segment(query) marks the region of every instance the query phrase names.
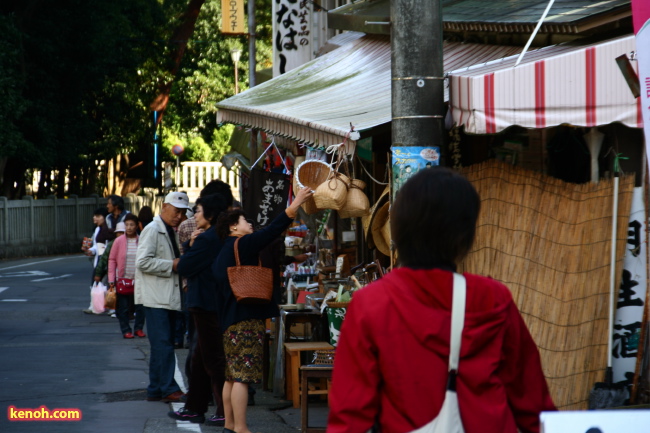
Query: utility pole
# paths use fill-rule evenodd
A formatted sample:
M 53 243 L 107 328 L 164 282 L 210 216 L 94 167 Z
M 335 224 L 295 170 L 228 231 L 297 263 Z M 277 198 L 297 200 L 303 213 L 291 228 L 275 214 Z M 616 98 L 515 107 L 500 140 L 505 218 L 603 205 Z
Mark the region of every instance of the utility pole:
M 444 84 L 442 14 L 439 0 L 391 0 L 392 106 L 392 146 L 437 146 L 442 153 L 440 165 L 444 165 L 444 141 L 445 137 L 444 122 Z
M 256 78 L 255 74 L 256 70 L 256 34 L 255 5 L 255 0 L 249 0 L 247 5 L 248 7 L 248 25 L 249 47 L 249 88 L 255 87 L 256 83 Z

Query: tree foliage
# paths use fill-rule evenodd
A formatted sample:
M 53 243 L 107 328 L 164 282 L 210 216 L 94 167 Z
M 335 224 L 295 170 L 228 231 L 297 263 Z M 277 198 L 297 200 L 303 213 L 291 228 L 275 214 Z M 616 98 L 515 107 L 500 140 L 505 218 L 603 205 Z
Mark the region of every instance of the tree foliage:
M 173 82 L 163 125 L 163 147 L 168 148 L 180 141 L 187 149 L 183 159 L 218 159 L 226 150 L 228 130 L 220 130 L 216 124 L 215 103 L 234 94 L 233 70 L 229 49 L 234 42 L 241 45 L 246 59 L 247 37 L 227 37 L 220 34 L 220 0 L 206 0 L 202 7 L 195 29 L 176 75 L 170 73 L 169 63 L 176 42 L 172 39 L 190 0 L 48 0 L 5 0 L 0 6 L 0 168 L 0 194 L 11 198 L 25 194 L 25 174 L 37 169 L 45 174 L 41 180 L 39 195 L 72 193 L 83 194 L 98 192 L 96 179 L 100 178 L 98 162 L 129 154 L 136 154 L 151 145 L 153 133 L 153 118 L 150 106 L 162 82 Z M 258 60 L 261 68 L 269 64 L 271 40 L 270 0 L 258 0 Z M 247 78 L 247 61 L 240 62 L 241 85 L 244 89 Z M 58 177 L 51 183 L 49 173 L 58 173 Z

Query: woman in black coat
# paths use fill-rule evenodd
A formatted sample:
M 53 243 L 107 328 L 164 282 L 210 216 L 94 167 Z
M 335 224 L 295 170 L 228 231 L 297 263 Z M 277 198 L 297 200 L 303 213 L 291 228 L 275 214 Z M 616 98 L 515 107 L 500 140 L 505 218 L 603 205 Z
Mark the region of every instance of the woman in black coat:
M 226 380 L 223 391 L 223 400 L 226 419 L 224 433 L 250 433 L 246 420 L 246 409 L 248 398 L 248 387 L 250 383 L 260 383 L 262 375 L 262 361 L 263 339 L 265 331 L 265 319 L 279 316 L 278 306 L 274 301 L 264 304 L 239 304 L 234 297 L 226 269 L 236 266 L 234 247 L 235 241 L 239 239 L 238 248 L 241 265 L 259 265 L 259 252 L 270 244 L 288 228 L 296 216 L 298 209 L 312 194 L 311 188 L 303 188 L 298 193 L 291 205 L 265 228 L 257 232 L 253 232 L 253 227 L 242 211 L 236 210 L 224 214 L 217 223 L 217 230 L 224 243 L 213 268 L 218 287 L 218 302 L 224 348 L 226 359 Z
M 194 217 L 198 228 L 191 234 L 191 238 L 183 245 L 185 253 L 181 256 L 178 266 L 178 272 L 188 279 L 187 306 L 195 325 L 197 343 L 191 359 L 191 372 L 187 400 L 184 407 L 177 411 L 171 411 L 167 414 L 174 419 L 223 427 L 225 421 L 222 398 L 222 392 L 224 383 L 225 361 L 220 323 L 217 311 L 216 284 L 211 267 L 222 247 L 222 241 L 218 236 L 214 225 L 221 214 L 227 210 L 226 200 L 218 193 L 197 199 Z M 206 420 L 205 415 L 213 395 L 216 405 L 216 413 Z

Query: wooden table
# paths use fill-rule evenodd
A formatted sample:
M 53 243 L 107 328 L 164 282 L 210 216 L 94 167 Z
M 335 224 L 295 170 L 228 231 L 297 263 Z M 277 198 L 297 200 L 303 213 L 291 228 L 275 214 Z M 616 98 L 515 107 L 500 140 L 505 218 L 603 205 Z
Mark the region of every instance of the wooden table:
M 333 346 L 326 342 L 293 342 L 291 343 L 285 343 L 284 347 L 290 360 L 286 362 L 286 390 L 287 399 L 293 401 L 293 407 L 296 408 L 300 407 L 300 394 L 299 390 L 300 380 L 300 368 L 301 364 L 300 359 L 300 353 L 303 351 L 328 350 L 333 349 Z

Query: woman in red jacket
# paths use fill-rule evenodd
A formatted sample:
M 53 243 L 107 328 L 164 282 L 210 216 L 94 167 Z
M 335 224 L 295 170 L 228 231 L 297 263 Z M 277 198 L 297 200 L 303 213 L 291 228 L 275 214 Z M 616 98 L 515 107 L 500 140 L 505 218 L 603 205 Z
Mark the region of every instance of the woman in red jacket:
M 331 407 L 327 433 L 364 433 L 374 426 L 382 433 L 404 433 L 422 427 L 438 415 L 445 396 L 448 365 L 452 293 L 452 276 L 458 262 L 467 254 L 473 242 L 480 205 L 479 196 L 471 184 L 461 175 L 447 168 L 435 167 L 420 171 L 401 188 L 390 211 L 392 239 L 397 249 L 401 267 L 356 293 L 348 309 L 337 348 L 330 402 Z M 462 423 L 466 433 L 496 433 L 539 432 L 539 412 L 556 410 L 550 397 L 537 349 L 507 287 L 497 281 L 477 275 L 465 274 L 467 288 L 466 311 L 456 386 Z

